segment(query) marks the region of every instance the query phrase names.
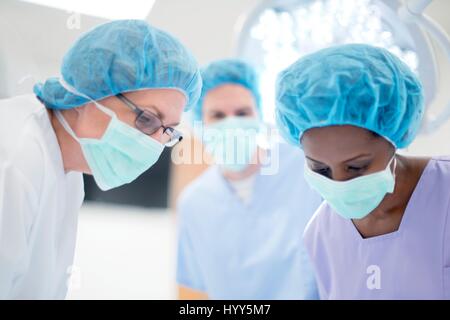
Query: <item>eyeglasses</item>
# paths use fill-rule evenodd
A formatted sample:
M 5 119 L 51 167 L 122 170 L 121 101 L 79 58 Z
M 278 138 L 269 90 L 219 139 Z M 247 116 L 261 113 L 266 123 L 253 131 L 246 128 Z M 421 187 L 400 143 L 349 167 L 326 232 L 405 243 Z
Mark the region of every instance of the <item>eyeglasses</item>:
M 171 127 L 165 127 L 159 117 L 147 109 L 142 109 L 137 106 L 131 101 L 122 94 L 116 94 L 117 98 L 119 99 L 133 111 L 137 116 L 135 122 L 136 128 L 145 134 L 150 135 L 154 134 L 161 128 L 163 128 L 163 134 L 165 137 L 162 142 L 165 146 L 170 147 L 174 146 L 183 139 L 181 132 Z

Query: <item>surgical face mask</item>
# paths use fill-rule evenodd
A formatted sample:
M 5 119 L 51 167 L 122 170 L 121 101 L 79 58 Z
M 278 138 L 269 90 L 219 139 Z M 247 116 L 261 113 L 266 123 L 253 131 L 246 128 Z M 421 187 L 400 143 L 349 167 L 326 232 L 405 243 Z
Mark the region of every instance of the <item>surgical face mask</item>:
M 217 165 L 228 171 L 232 171 L 236 172 L 244 170 L 251 162 L 255 157 L 257 149 L 257 138 L 261 122 L 257 119 L 249 117 L 228 117 L 228 118 L 207 126 L 204 131 L 203 136 L 203 141 L 206 151 L 212 155 Z
M 396 161 L 394 156 L 389 162 L 386 168 L 382 171 L 359 177 L 346 181 L 335 181 L 313 171 L 305 163 L 305 178 L 312 188 L 316 190 L 339 215 L 346 219 L 361 219 L 367 215 L 379 205 L 387 193 L 393 193 L 395 185 L 395 173 Z M 392 173 L 391 169 L 391 164 L 394 160 L 394 169 Z
M 131 182 L 157 162 L 164 148 L 160 142 L 119 120 L 113 111 L 101 105 L 94 101 L 95 105 L 105 113 L 109 115 L 111 119 L 105 132 L 100 139 L 82 138 L 77 137 L 59 110 L 55 110 L 55 114 L 60 123 L 71 136 L 79 142 L 86 160 L 93 176 L 97 184 L 101 190 L 105 191 Z

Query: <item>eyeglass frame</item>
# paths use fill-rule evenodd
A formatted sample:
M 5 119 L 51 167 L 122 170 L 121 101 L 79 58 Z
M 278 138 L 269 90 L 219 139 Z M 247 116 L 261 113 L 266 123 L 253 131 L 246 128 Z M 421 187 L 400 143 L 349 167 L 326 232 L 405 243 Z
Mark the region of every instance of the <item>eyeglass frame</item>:
M 148 109 L 144 109 L 139 107 L 126 97 L 120 93 L 115 96 L 120 100 L 136 114 L 135 124 L 137 129 L 147 135 L 151 135 L 157 132 L 161 128 L 163 128 L 163 134 L 167 134 L 171 139 L 167 142 L 163 144 L 168 147 L 173 147 L 183 139 L 182 133 L 174 128 L 164 126 L 162 121 L 158 115 Z M 160 125 L 151 132 L 147 132 L 143 131 L 140 127 L 141 127 L 138 123 L 139 119 L 142 115 L 149 116 L 158 121 L 159 121 Z

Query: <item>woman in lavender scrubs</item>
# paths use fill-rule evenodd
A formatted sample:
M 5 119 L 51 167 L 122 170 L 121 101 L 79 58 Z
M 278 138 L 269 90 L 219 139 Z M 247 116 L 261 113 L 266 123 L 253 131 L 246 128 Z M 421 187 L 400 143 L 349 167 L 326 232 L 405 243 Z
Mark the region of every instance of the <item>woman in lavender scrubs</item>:
M 345 45 L 325 49 L 302 58 L 280 74 L 277 85 L 277 120 L 282 133 L 291 143 L 302 146 L 307 160 L 305 176 L 310 185 L 320 193 L 325 200 L 310 221 L 304 235 L 305 244 L 314 266 L 321 299 L 450 299 L 450 158 L 434 158 L 410 157 L 397 154 L 397 150 L 408 146 L 415 139 L 424 111 L 422 85 L 412 71 L 394 55 L 384 49 L 363 45 Z

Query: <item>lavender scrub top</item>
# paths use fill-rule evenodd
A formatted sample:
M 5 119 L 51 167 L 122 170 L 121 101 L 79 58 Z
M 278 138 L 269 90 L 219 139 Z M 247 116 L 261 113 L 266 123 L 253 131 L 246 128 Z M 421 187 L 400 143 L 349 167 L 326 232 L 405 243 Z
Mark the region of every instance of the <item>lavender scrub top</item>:
M 432 158 L 424 170 L 407 206 L 398 230 L 394 232 L 364 239 L 360 234 L 351 220 L 344 219 L 331 209 L 329 205 L 325 202 L 318 208 L 305 230 L 304 237 L 305 246 L 313 264 L 320 297 L 322 299 L 450 299 L 450 219 L 449 215 L 450 193 L 450 157 Z

